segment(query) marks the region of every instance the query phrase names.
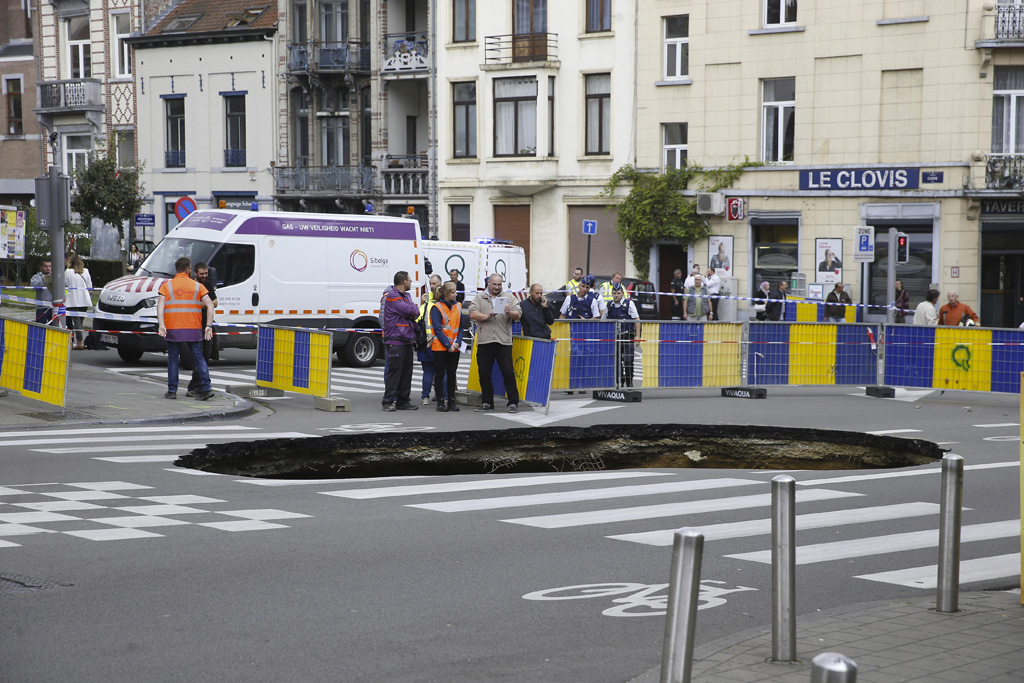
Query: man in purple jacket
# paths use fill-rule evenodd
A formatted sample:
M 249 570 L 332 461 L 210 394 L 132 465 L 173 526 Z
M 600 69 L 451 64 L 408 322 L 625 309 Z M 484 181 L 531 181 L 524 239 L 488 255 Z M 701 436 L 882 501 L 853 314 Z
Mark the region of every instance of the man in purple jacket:
M 394 277 L 394 285 L 384 296 L 380 317 L 387 358 L 385 377 L 385 392 L 383 400 L 383 409 L 390 412 L 396 410 L 415 410 L 419 407 L 412 403 L 410 398 L 413 363 L 413 351 L 415 340 L 414 320 L 419 316 L 419 310 L 409 294 L 413 284 L 407 271 L 399 271 Z

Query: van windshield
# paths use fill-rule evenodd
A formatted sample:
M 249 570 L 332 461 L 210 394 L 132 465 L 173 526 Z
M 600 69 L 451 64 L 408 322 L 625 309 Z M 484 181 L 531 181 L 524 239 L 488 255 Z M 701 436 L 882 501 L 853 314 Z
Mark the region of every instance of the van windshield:
M 189 257 L 193 264 L 200 262 L 210 262 L 214 254 L 221 244 L 184 238 L 164 237 L 145 261 L 140 269 L 138 274 L 150 276 L 173 278 L 176 272 L 175 261 L 181 257 Z

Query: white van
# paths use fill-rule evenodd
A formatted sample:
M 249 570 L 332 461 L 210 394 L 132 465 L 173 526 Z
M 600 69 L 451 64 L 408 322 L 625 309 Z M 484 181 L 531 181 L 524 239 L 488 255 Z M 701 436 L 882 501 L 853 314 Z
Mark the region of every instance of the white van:
M 451 269 L 457 270 L 466 288 L 466 300 L 470 301 L 477 293 L 485 290 L 487 277 L 493 273 L 500 273 L 505 279 L 504 290 L 519 294 L 523 299 L 528 291 L 527 272 L 524 249 L 505 241 L 482 238 L 473 242 L 435 241 L 426 240 L 422 244 L 424 254 L 430 263 L 434 272 L 441 276 L 442 281 L 448 281 Z
M 220 347 L 256 348 L 257 339 L 253 329 L 227 327 L 231 324 L 245 325 L 272 324 L 286 326 L 334 329 L 334 346 L 340 360 L 359 367 L 371 366 L 383 350 L 380 334 L 343 331 L 352 328 L 380 328 L 379 311 L 383 290 L 392 285 L 395 272 L 407 270 L 417 284 L 423 280 L 423 260 L 419 243 L 419 226 L 415 220 L 400 217 L 219 210 L 199 210 L 189 215 L 154 248 L 137 273 L 109 282 L 100 293 L 98 312 L 133 316 L 134 320 L 94 318 L 102 342 L 116 347 L 122 360 L 136 363 L 145 351 L 166 351 L 166 342 L 156 334 L 157 297 L 160 285 L 175 274 L 174 261 L 183 256 L 209 265 L 216 282 L 218 302 L 215 319 Z

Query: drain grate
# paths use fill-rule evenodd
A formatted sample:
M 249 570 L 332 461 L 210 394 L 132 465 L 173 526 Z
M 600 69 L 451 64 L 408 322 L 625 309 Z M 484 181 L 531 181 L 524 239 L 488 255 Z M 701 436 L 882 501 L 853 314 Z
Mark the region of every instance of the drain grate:
M 4 574 L 0 573 L 0 595 L 14 595 L 35 592 L 35 591 L 61 587 L 65 587 L 65 584 L 9 574 Z

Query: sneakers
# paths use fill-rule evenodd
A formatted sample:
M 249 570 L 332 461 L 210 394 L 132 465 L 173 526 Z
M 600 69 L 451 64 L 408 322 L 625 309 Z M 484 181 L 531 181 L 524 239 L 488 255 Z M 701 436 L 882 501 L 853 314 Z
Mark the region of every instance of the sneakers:
M 176 392 L 171 391 L 167 391 L 164 395 L 165 400 L 166 399 L 176 399 Z
M 459 412 L 460 409 L 457 403 L 453 400 L 448 402 L 448 412 Z
M 394 407 L 398 410 L 418 410 L 419 406 L 409 402 L 406 403 L 398 404 Z
M 493 404 L 489 403 L 483 403 L 474 410 L 477 412 L 485 412 L 494 410 Z
M 448 412 L 449 410 L 444 401 L 439 401 L 436 407 L 436 411 L 439 412 Z
M 428 397 L 424 397 L 421 401 L 421 405 L 428 405 L 431 403 L 431 399 Z
M 507 412 L 510 413 L 517 413 L 518 411 L 518 405 L 516 404 L 509 404 L 507 408 Z
M 195 390 L 190 389 L 186 391 L 186 396 L 187 398 L 191 398 L 196 396 L 196 394 Z
M 383 404 L 383 411 L 388 412 L 395 412 L 396 408 L 394 403 L 385 403 L 387 404 Z
M 199 393 L 195 395 L 196 400 L 205 401 L 215 396 L 215 392 L 211 390 Z

